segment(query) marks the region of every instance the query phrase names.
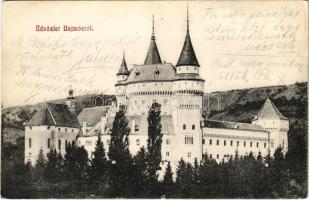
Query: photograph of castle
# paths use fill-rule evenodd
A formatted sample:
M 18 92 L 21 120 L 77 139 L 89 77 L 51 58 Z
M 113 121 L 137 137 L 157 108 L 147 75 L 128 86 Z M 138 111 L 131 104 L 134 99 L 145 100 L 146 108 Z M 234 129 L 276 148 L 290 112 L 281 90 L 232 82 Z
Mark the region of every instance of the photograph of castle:
M 303 72 L 298 72 L 300 77 L 292 76 L 291 68 L 285 68 L 276 83 L 274 76 L 281 73 L 272 73 L 273 68 L 283 67 L 277 61 L 282 55 L 278 53 L 274 57 L 274 48 L 283 48 L 279 51 L 300 51 L 299 56 L 307 53 L 297 45 L 303 45 L 297 24 L 301 18 L 300 13 L 306 13 L 299 4 L 290 9 L 269 3 L 277 12 L 273 12 L 258 4 L 259 14 L 246 10 L 246 6 L 238 4 L 230 10 L 226 10 L 227 3 L 205 4 L 199 17 L 199 5 L 182 1 L 175 11 L 180 12 L 182 17 L 176 31 L 166 30 L 165 20 L 179 19 L 179 15 L 165 11 L 158 14 L 144 13 L 149 17 L 140 21 L 131 27 L 144 26 L 137 30 L 148 30 L 146 34 L 138 35 L 136 42 L 124 41 L 129 46 L 123 46 L 122 40 L 84 44 L 78 38 L 96 31 L 97 23 L 86 26 L 71 26 L 70 30 L 74 36 L 62 35 L 54 43 L 40 42 L 33 35 L 27 39 L 12 39 L 12 48 L 31 42 L 33 48 L 37 48 L 37 53 L 18 54 L 10 57 L 10 51 L 5 49 L 4 59 L 16 61 L 16 81 L 8 83 L 31 90 L 24 103 L 9 106 L 12 98 L 5 94 L 8 86 L 4 87 L 3 100 L 8 106 L 2 106 L 2 197 L 9 198 L 300 198 L 307 197 L 307 77 L 302 77 Z M 117 10 L 117 6 L 110 2 L 102 3 L 97 6 L 106 5 L 105 11 L 110 18 L 106 25 L 111 27 L 104 32 L 112 38 L 113 31 L 117 32 L 118 23 L 126 24 L 119 13 L 109 14 L 112 9 Z M 218 53 L 218 59 L 214 55 L 212 66 L 204 61 L 213 59 L 205 53 L 231 49 L 230 41 L 236 42 L 239 37 L 247 43 L 236 54 Z M 47 41 L 61 30 L 61 26 L 40 26 L 39 34 L 48 34 Z M 82 93 L 80 87 L 89 89 L 91 84 L 112 88 L 113 93 L 98 92 Z M 98 57 L 101 52 L 115 51 L 118 56 L 109 57 L 112 66 L 103 69 L 99 64 L 106 62 L 106 57 Z M 55 74 L 59 68 L 52 69 L 63 58 L 74 64 L 60 74 Z M 265 22 L 267 16 L 283 19 L 297 28 L 289 30 L 282 23 L 280 31 L 276 20 Z M 204 42 L 194 36 L 203 34 L 196 31 L 202 23 L 207 23 L 204 40 L 209 47 L 204 51 Z M 294 61 L 300 57 L 287 57 L 287 65 L 304 66 L 304 72 L 307 67 L 305 60 Z M 43 72 L 41 67 L 33 71 L 30 62 L 49 65 L 50 69 Z M 284 42 L 290 43 L 287 34 L 297 39 L 295 49 L 288 49 Z M 67 46 L 69 42 L 75 42 L 71 51 L 67 49 L 56 55 L 50 53 Z M 159 9 L 163 4 L 170 9 L 176 2 L 157 3 L 153 9 Z M 86 51 L 82 57 L 70 58 L 77 50 Z M 174 52 L 171 59 L 165 54 L 167 45 Z M 134 46 L 135 42 L 147 47 L 145 52 Z M 275 41 L 273 34 L 281 38 L 279 43 L 269 46 Z M 174 37 L 182 43 L 169 46 Z M 232 69 L 243 67 L 243 74 L 238 74 Z M 43 83 L 28 82 L 31 76 Z M 10 76 L 4 65 L 4 78 Z M 263 45 L 256 45 L 256 39 L 264 41 Z M 282 82 L 287 73 L 291 75 L 286 82 Z M 240 27 L 238 37 L 233 26 Z M 99 45 L 111 43 L 110 49 Z M 253 77 L 248 75 L 258 65 Z M 147 10 L 148 3 L 139 7 Z M 264 48 L 265 55 L 261 55 L 260 48 Z M 93 76 L 88 74 L 89 69 L 93 69 Z M 163 37 L 168 40 L 158 39 L 157 34 Z M 97 73 L 105 74 L 106 78 L 100 77 Z M 66 9 L 67 4 L 61 4 L 61 8 Z M 7 10 L 14 8 L 8 3 Z M 137 64 L 129 59 L 136 60 L 141 61 Z M 93 13 L 98 12 L 93 4 Z M 126 8 L 136 9 L 128 4 Z M 50 48 L 45 56 L 45 48 Z M 52 91 L 55 96 L 49 99 Z M 272 34 L 268 29 L 274 29 Z

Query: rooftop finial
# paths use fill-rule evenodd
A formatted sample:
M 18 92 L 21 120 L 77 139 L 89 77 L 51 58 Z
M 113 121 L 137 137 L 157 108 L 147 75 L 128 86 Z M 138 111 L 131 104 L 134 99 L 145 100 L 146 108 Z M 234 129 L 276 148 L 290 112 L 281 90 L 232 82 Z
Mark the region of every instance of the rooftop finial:
M 189 21 L 189 15 L 188 2 L 187 3 L 187 21 L 186 19 L 187 25 L 187 30 L 189 33 L 189 23 L 190 19 Z
M 125 57 L 125 50 L 123 48 L 123 60 Z
M 154 36 L 154 15 L 152 15 L 152 36 Z

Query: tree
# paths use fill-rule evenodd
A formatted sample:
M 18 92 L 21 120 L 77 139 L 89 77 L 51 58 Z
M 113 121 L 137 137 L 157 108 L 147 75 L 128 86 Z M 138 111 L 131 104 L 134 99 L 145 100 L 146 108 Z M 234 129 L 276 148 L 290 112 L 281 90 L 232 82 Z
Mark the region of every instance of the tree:
M 46 167 L 44 171 L 44 177 L 49 180 L 55 180 L 59 174 L 57 168 L 57 153 L 55 149 L 50 149 L 50 151 L 47 155 L 47 162 Z
M 113 124 L 111 135 L 111 140 L 109 148 L 109 158 L 111 162 L 110 172 L 109 173 L 112 178 L 110 180 L 110 185 L 111 189 L 110 194 L 113 197 L 129 197 L 132 185 L 132 158 L 129 151 L 129 140 L 128 138 L 130 133 L 130 129 L 128 126 L 128 121 L 126 117 L 126 108 L 122 105 L 119 110 L 116 114 Z
M 166 198 L 170 198 L 171 196 L 174 192 L 173 190 L 174 190 L 173 173 L 171 167 L 170 162 L 168 162 L 165 172 L 163 179 L 163 184 L 164 194 Z
M 148 158 L 148 171 L 150 187 L 155 188 L 154 186 L 157 182 L 158 177 L 157 172 L 160 168 L 160 164 L 162 159 L 161 153 L 161 149 L 162 139 L 163 135 L 161 131 L 162 127 L 161 122 L 161 105 L 155 102 L 156 103 L 153 103 L 149 111 L 148 116 L 148 138 L 147 142 Z
M 67 180 L 80 180 L 78 181 L 84 180 L 87 178 L 88 164 L 88 154 L 84 147 L 78 147 L 74 144 L 67 143 L 69 144 L 66 147 L 66 153 L 64 157 L 64 173 L 66 177 Z
M 90 178 L 93 180 L 99 180 L 103 178 L 107 171 L 107 161 L 105 151 L 103 144 L 103 143 L 101 140 L 101 136 L 102 135 L 98 134 L 98 141 L 97 139 L 95 150 L 93 155 L 94 155 L 91 161 L 90 174 Z
M 134 158 L 134 165 L 135 167 L 133 179 L 134 185 L 133 191 L 135 195 L 133 196 L 136 198 L 143 198 L 147 197 L 147 192 L 146 194 L 147 188 L 147 153 L 145 147 L 142 147 L 138 152 Z
M 183 159 L 181 159 L 178 166 L 177 171 L 176 183 L 177 193 L 181 195 L 180 197 L 183 198 L 188 198 L 192 197 L 193 193 L 193 169 L 191 164 L 190 163 L 186 163 Z
M 43 177 L 44 171 L 46 166 L 46 162 L 44 154 L 42 149 L 39 150 L 38 158 L 37 158 L 34 170 L 34 175 L 36 179 L 42 179 Z

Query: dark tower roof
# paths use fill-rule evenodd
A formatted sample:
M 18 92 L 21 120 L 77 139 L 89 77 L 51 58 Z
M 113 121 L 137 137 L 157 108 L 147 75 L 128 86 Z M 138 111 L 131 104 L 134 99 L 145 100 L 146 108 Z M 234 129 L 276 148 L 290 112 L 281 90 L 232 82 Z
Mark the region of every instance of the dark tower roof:
M 125 56 L 123 52 L 123 57 L 121 65 L 119 70 L 117 74 L 118 75 L 129 75 L 129 73 L 125 59 Z
M 154 64 L 158 64 L 162 63 L 158 49 L 156 44 L 154 32 L 154 18 L 153 16 L 153 20 L 152 33 L 151 40 L 147 55 L 144 63 L 145 65 Z
M 191 40 L 189 30 L 189 19 L 188 6 L 187 9 L 187 31 L 186 36 L 182 50 L 182 51 L 179 58 L 176 66 L 200 66 L 195 54 Z

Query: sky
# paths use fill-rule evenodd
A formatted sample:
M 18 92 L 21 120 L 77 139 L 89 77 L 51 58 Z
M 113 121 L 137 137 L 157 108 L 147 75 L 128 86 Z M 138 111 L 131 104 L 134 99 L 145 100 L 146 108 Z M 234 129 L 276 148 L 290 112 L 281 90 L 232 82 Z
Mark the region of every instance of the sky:
M 186 6 L 189 5 L 190 31 L 191 38 L 196 55 L 200 64 L 200 74 L 205 80 L 205 92 L 220 91 L 256 87 L 290 84 L 307 81 L 308 43 L 307 7 L 305 2 L 278 1 L 264 2 L 245 2 L 213 1 L 209 2 L 163 1 L 146 2 L 142 1 L 82 2 L 4 2 L 3 7 L 2 99 L 3 107 L 23 105 L 67 97 L 67 90 L 72 87 L 76 95 L 99 94 L 114 94 L 114 85 L 116 81 L 116 76 L 124 51 L 127 64 L 130 69 L 136 64 L 143 64 L 150 42 L 152 27 L 152 15 L 155 15 L 155 34 L 157 44 L 162 60 L 169 63 L 176 64 L 182 48 L 186 32 Z M 75 32 L 66 32 L 62 30 L 64 26 L 91 26 L 93 31 Z M 45 26 L 60 26 L 60 31 L 54 32 L 36 32 L 36 25 Z

